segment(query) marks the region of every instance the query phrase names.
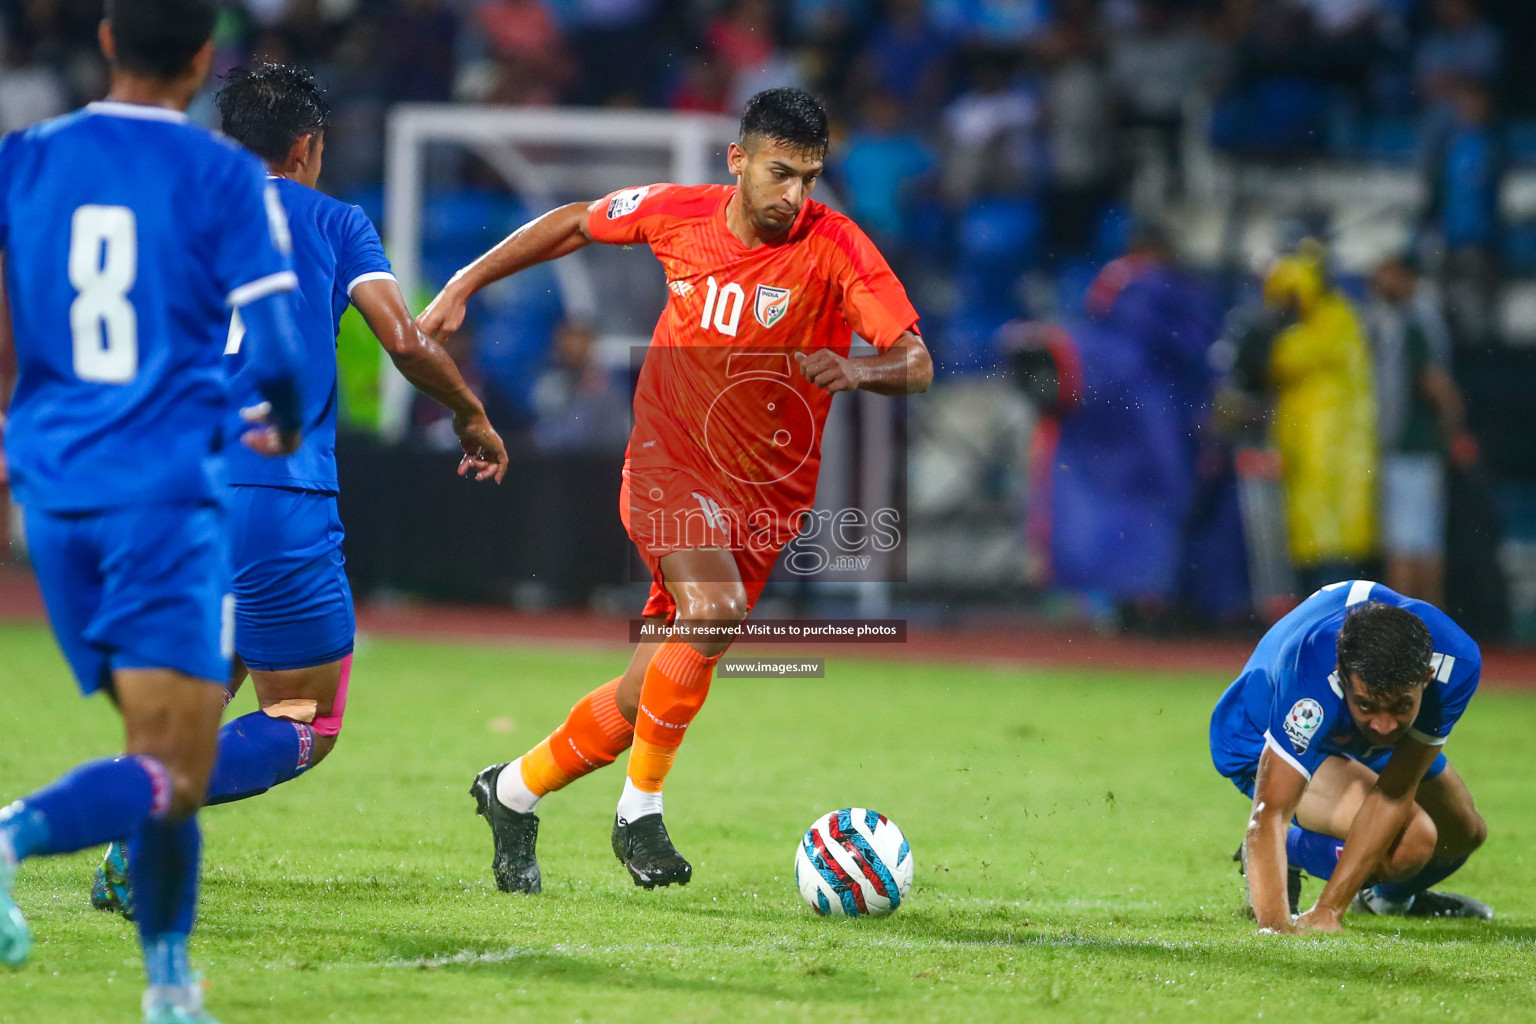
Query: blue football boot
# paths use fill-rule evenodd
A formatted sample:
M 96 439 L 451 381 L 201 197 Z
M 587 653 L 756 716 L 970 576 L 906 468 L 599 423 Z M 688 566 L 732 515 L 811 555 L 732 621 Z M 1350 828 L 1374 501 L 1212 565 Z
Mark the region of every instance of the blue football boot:
M 108 847 L 102 863 L 96 873 L 90 896 L 92 906 L 99 910 L 115 912 L 127 920 L 133 920 L 131 897 L 125 848 L 121 843 L 115 842 Z

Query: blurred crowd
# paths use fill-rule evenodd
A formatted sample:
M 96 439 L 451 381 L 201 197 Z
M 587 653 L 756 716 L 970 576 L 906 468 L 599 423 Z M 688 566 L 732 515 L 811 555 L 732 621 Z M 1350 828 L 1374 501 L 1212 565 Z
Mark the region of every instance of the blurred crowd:
M 826 98 L 843 131 L 839 169 L 860 217 L 898 241 L 914 230 L 906 200 L 913 183 L 933 174 L 948 202 L 962 204 L 982 194 L 1038 194 L 1052 200 L 1043 230 L 1053 252 L 1086 248 L 1097 210 L 1122 187 L 1130 150 L 1148 146 L 1166 155 L 1177 188 L 1179 143 L 1196 96 L 1212 97 L 1215 108 L 1200 115 L 1216 143 L 1235 151 L 1272 155 L 1330 151 L 1428 155 L 1458 146 L 1457 130 L 1488 119 L 1490 110 L 1536 114 L 1536 85 L 1511 57 L 1536 29 L 1536 11 L 1516 0 L 230 0 L 219 34 L 221 68 L 260 58 L 306 63 L 328 84 L 338 113 L 339 156 L 327 176 L 332 190 L 344 191 L 379 178 L 385 108 L 402 101 L 643 107 L 735 113 L 746 96 L 767 86 L 798 83 Z M 4 31 L 0 129 L 18 128 L 100 94 L 104 78 L 93 40 L 100 0 L 0 0 Z
M 1455 370 L 1458 356 L 1501 346 L 1495 297 L 1511 276 L 1536 274 L 1536 232 L 1512 224 L 1501 200 L 1510 170 L 1536 165 L 1536 79 L 1517 58 L 1536 38 L 1536 4 L 1525 0 L 229 0 L 217 35 L 220 71 L 260 59 L 304 63 L 327 85 L 335 114 L 321 186 L 380 214 L 387 110 L 399 102 L 652 108 L 732 114 L 758 89 L 801 84 L 825 98 L 836 125 L 828 178 L 839 200 L 878 242 L 912 292 L 942 374 L 928 407 L 966 414 L 953 446 L 975 448 L 979 411 L 1021 400 L 1003 373 L 1022 384 L 1038 417 L 1024 486 L 948 488 L 1024 503 L 1030 580 L 1094 592 L 1141 618 L 1189 607 L 1206 620 L 1229 618 L 1329 577 L 1375 569 L 1409 592 L 1434 600 L 1444 588 L 1448 477 L 1477 463 Z M 1183 266 L 1177 218 L 1196 148 L 1256 166 L 1292 169 L 1327 161 L 1382 164 L 1416 175 L 1424 197 L 1403 245 L 1369 274 L 1337 275 L 1322 243 L 1329 225 L 1291 232 L 1280 256 L 1259 268 Z M 486 296 L 457 352 L 514 446 L 550 452 L 622 451 L 627 423 L 628 370 L 598 358 L 600 328 L 563 310 L 553 278 L 537 270 Z M 0 130 L 15 130 L 101 95 L 106 81 L 94 38 L 101 0 L 0 0 Z M 424 265 L 433 285 L 497 232 L 528 215 L 482 165 L 468 160 L 435 170 Z M 377 394 L 376 349 L 343 337 L 345 406 L 365 421 Z M 441 418 L 419 406 L 414 424 L 427 438 L 447 433 Z
M 1376 577 L 1409 596 L 1444 604 L 1452 483 L 1463 506 L 1484 488 L 1461 391 L 1454 380 L 1452 337 L 1437 291 L 1408 256 L 1391 256 L 1353 292 L 1341 287 L 1321 241 L 1301 236 L 1261 269 L 1254 294 L 1224 317 L 1215 290 L 1178 264 L 1163 232 L 1146 226 L 1135 232 L 1127 255 L 1109 264 L 1093 281 L 1082 316 L 1013 324 L 1003 332 L 1015 382 L 1043 415 L 1031 461 L 1028 523 L 1045 583 L 1109 598 L 1125 621 L 1162 624 L 1179 611 L 1207 621 L 1240 620 L 1254 612 L 1271 621 L 1316 588 L 1338 580 Z M 1463 529 L 1461 553 L 1497 544 L 1497 529 L 1485 537 Z M 1480 568 L 1485 592 L 1501 587 L 1497 564 Z

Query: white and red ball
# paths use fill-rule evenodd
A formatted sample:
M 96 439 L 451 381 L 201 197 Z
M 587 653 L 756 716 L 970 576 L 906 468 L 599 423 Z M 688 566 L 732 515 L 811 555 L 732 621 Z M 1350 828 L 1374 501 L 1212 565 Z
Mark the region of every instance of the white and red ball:
M 834 811 L 818 819 L 804 835 L 795 857 L 795 875 L 798 888 L 806 903 L 821 916 L 885 916 L 898 908 L 909 893 L 913 879 L 914 863 L 909 844 L 899 828 L 883 815 L 860 807 Z

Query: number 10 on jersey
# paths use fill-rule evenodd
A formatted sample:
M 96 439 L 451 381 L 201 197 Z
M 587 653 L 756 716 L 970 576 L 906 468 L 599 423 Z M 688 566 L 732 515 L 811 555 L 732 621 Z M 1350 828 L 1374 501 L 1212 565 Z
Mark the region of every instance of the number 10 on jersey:
M 723 334 L 732 337 L 736 337 L 745 301 L 744 289 L 737 283 L 729 283 L 721 287 L 711 275 L 706 282 L 706 299 L 700 327 L 706 330 L 711 327 Z

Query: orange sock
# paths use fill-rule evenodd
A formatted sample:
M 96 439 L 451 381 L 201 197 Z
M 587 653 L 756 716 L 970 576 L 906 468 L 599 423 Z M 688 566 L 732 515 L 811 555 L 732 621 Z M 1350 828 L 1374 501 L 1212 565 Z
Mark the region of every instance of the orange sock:
M 661 646 L 649 664 L 643 683 L 627 774 L 635 788 L 647 793 L 659 793 L 687 728 L 707 697 L 713 669 L 718 657 L 705 657 L 683 641 L 671 640 Z
M 565 722 L 521 758 L 521 776 L 524 784 L 537 798 L 560 789 L 579 778 L 611 763 L 630 746 L 635 730 L 624 718 L 617 706 L 616 693 L 621 680 L 615 679 L 588 694 L 576 703 Z

